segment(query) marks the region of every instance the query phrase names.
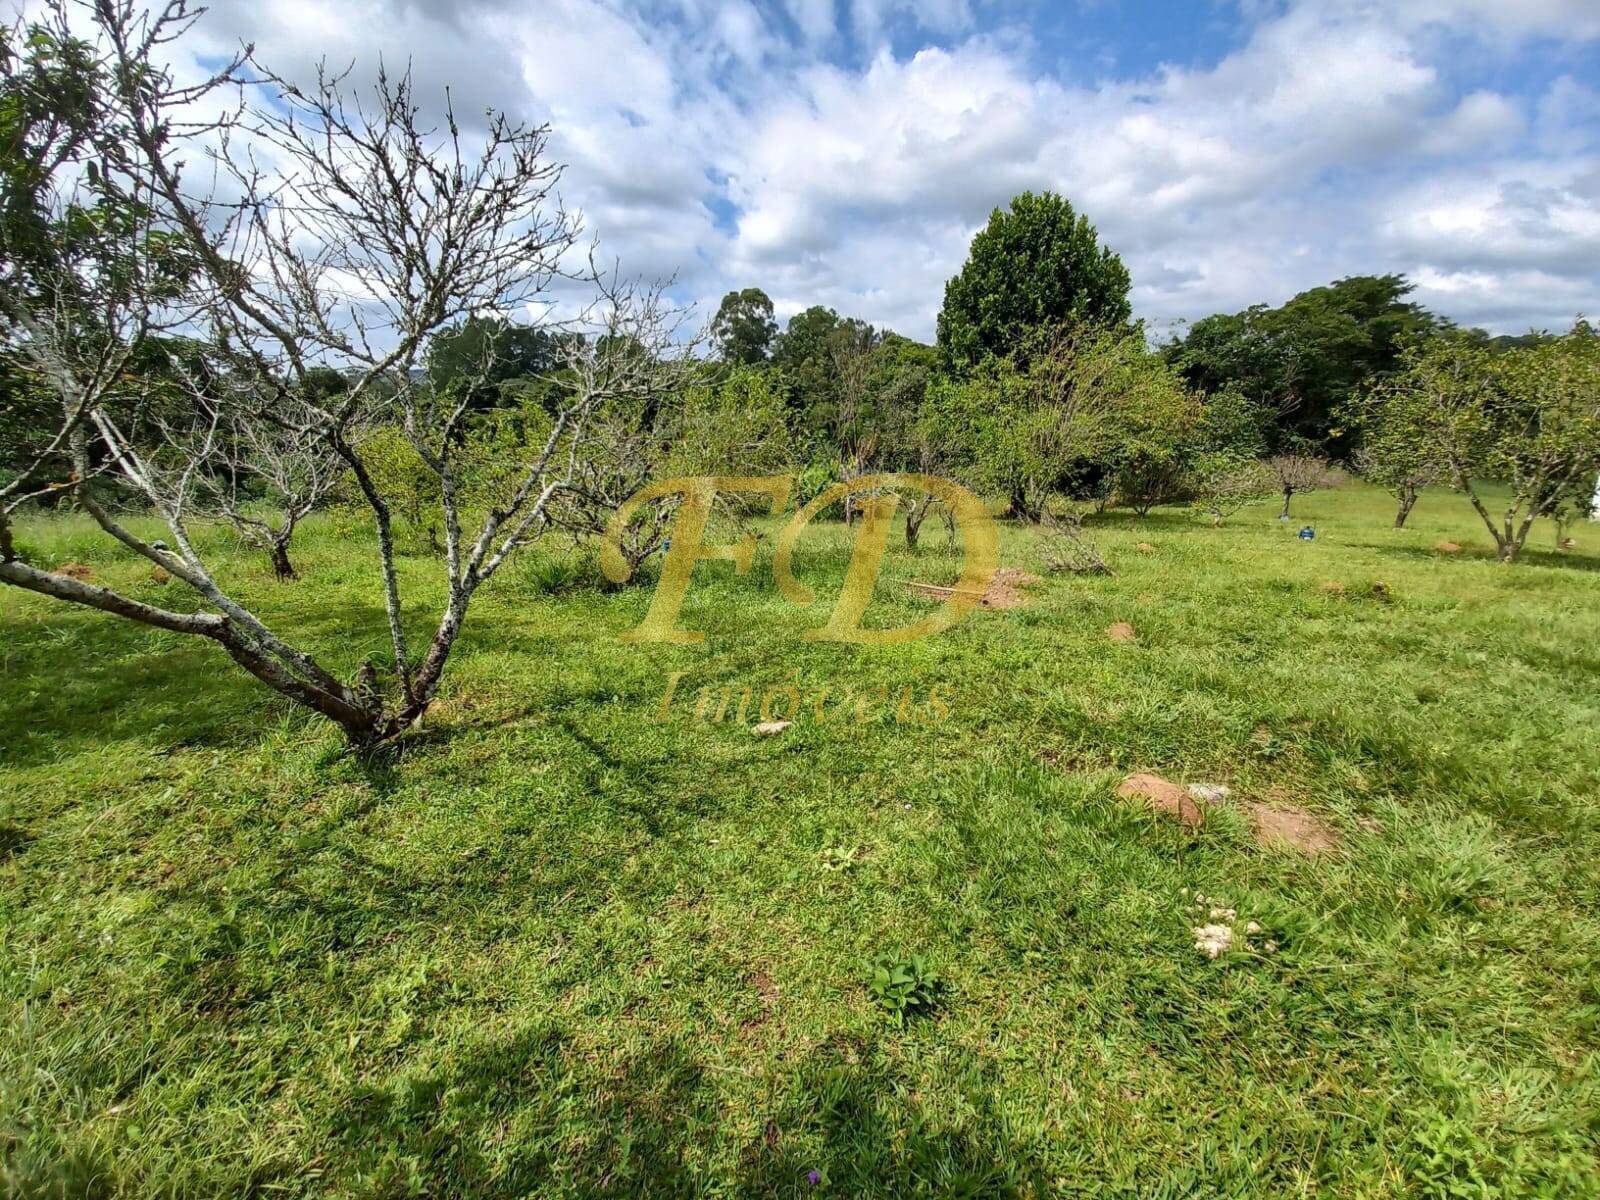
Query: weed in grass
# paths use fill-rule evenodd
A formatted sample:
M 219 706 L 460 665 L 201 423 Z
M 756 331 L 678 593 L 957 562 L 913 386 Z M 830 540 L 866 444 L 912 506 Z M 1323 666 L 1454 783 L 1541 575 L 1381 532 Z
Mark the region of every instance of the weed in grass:
M 889 953 L 878 956 L 870 966 L 867 975 L 867 990 L 877 1006 L 897 1025 L 903 1025 L 907 1019 L 931 1014 L 940 1003 L 944 985 L 923 956 Z

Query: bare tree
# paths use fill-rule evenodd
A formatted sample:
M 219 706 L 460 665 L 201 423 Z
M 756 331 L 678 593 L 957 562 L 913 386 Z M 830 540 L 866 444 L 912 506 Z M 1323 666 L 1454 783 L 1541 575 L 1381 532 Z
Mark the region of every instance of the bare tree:
M 1312 455 L 1292 452 L 1275 455 L 1265 462 L 1276 484 L 1276 489 L 1283 498 L 1280 520 L 1289 518 L 1291 498 L 1295 495 L 1326 489 L 1336 482 L 1337 476 L 1326 461 Z
M 546 517 L 551 525 L 577 538 L 599 536 L 607 531 L 614 513 L 637 492 L 657 477 L 683 433 L 684 399 L 698 377 L 703 383 L 705 372 L 695 353 L 705 334 L 675 340 L 676 322 L 654 327 L 623 330 L 586 344 L 587 355 L 568 358 L 574 369 L 569 384 L 596 396 L 587 428 L 573 442 L 572 465 L 566 484 L 553 498 Z M 619 537 L 619 547 L 631 573 L 664 545 L 676 504 L 665 498 L 644 506 Z M 617 379 L 605 379 L 608 370 L 619 374 Z
M 370 745 L 409 727 L 431 703 L 473 597 L 514 551 L 545 531 L 551 499 L 573 478 L 576 443 L 596 407 L 641 387 L 647 358 L 671 356 L 680 316 L 661 291 L 562 267 L 580 231 L 553 196 L 560 169 L 547 157 L 547 131 L 491 114 L 484 127 L 468 134 L 448 110 L 439 131 L 424 123 L 408 79 L 380 75 L 370 97 L 350 99 L 341 77 L 322 72 L 308 92 L 252 61 L 251 72 L 274 92 L 272 104 L 201 124 L 185 124 L 185 115 L 241 79 L 243 58 L 195 87 L 180 87 L 157 61 L 163 47 L 187 33 L 198 13 L 177 0 L 148 15 L 127 0 L 103 0 L 91 10 L 96 32 L 88 66 L 99 105 L 86 120 L 93 135 L 40 155 L 59 182 L 85 176 L 121 229 L 84 249 L 37 255 L 8 232 L 6 331 L 37 383 L 58 398 L 62 415 L 39 440 L 32 468 L 0 491 L 0 581 L 156 626 L 215 640 L 258 680 L 337 723 L 354 744 Z M 378 573 L 393 654 L 384 684 L 369 664 L 348 681 L 265 625 L 214 578 L 189 532 L 224 431 L 243 428 L 221 403 L 193 411 L 182 433 L 145 447 L 135 417 L 157 385 L 132 367 L 153 336 L 171 329 L 203 329 L 244 385 L 236 420 L 267 423 L 290 445 L 324 444 L 348 470 L 374 519 Z M 501 464 L 499 493 L 469 528 L 462 496 L 461 446 L 471 423 L 470 388 L 434 390 L 418 368 L 433 336 L 474 314 L 548 313 L 552 286 L 561 279 L 585 281 L 600 294 L 577 326 L 591 335 L 567 340 L 563 398 L 545 437 Z M 111 538 L 170 573 L 196 593 L 201 612 L 170 611 L 29 565 L 18 553 L 9 523 L 26 494 L 69 489 Z M 387 499 L 374 483 L 355 432 L 369 423 L 398 425 L 439 484 L 447 600 L 420 654 L 411 651 Z M 95 481 L 115 475 L 163 520 L 172 544 L 144 540 L 97 500 Z M 45 229 L 70 231 L 73 198 L 64 183 L 40 197 Z M 187 154 L 208 155 L 220 187 L 192 188 L 183 165 Z M 347 391 L 318 397 L 311 375 L 332 367 L 348 381 Z M 51 26 L 66 38 L 65 0 L 55 0 Z M 43 486 L 36 478 L 58 459 L 71 467 Z M 274 174 L 259 169 L 257 151 L 270 151 Z
M 215 504 L 243 541 L 268 555 L 275 576 L 280 582 L 298 578 L 288 552 L 297 526 L 329 497 L 345 476 L 344 463 L 311 423 L 262 421 L 247 409 L 231 414 L 219 450 L 220 465 L 212 475 Z

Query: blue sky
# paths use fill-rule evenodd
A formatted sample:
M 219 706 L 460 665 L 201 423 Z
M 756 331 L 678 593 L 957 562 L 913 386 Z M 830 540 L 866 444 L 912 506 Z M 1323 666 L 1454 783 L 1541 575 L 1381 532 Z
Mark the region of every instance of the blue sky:
M 1600 3 L 1595 0 L 1208 0 L 1116 3 L 1111 0 L 463 0 L 221 0 L 204 23 L 212 52 L 244 38 L 291 74 L 324 54 L 339 62 L 410 61 L 426 92 L 451 87 L 460 112 L 495 107 L 552 123 L 556 151 L 568 165 L 562 194 L 627 271 L 677 277 L 681 292 L 713 310 L 722 291 L 756 284 L 771 293 L 782 316 L 819 302 L 919 337 L 930 337 L 945 283 L 991 209 L 1026 187 L 1064 192 L 1130 265 L 1136 310 L 1159 333 L 1211 312 L 1270 302 L 1346 274 L 1399 270 L 1418 283 L 1418 298 L 1449 317 L 1503 331 L 1566 325 L 1578 311 L 1600 314 Z

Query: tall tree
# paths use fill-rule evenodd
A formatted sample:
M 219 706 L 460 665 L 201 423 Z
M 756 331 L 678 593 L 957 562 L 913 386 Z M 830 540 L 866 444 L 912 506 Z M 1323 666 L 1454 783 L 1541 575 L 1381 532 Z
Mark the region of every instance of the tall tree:
M 1238 313 L 1213 315 L 1194 323 L 1185 339 L 1170 344 L 1165 353 L 1191 384 L 1210 394 L 1232 384 L 1255 405 L 1278 415 L 1274 426 L 1287 438 L 1307 439 L 1323 450 L 1342 455 L 1350 449 L 1351 437 L 1339 425 L 1336 414 L 1360 387 L 1398 371 L 1404 347 L 1445 327 L 1446 323 L 1406 298 L 1415 287 L 1402 275 L 1353 276 L 1298 294 L 1279 308 L 1257 305 Z
M 1024 192 L 1013 199 L 1008 210 L 994 209 L 986 227 L 974 237 L 965 266 L 947 284 L 938 323 L 938 344 L 948 368 L 965 372 L 987 357 L 1013 354 L 1033 331 L 1050 326 L 1067 331 L 1083 323 L 1103 327 L 1126 325 L 1130 318 L 1129 273 L 1117 254 L 1100 245 L 1095 227 L 1064 198 L 1054 192 Z
M 734 365 L 754 365 L 768 360 L 777 330 L 772 301 L 761 288 L 751 287 L 727 293 L 722 300 L 711 326 L 712 341 L 722 361 Z
M 436 389 L 459 388 L 463 381 L 470 381 L 472 393 L 469 399 L 474 407 L 488 407 L 503 401 L 503 384 L 518 380 L 533 380 L 549 374 L 560 365 L 566 352 L 562 335 L 550 329 L 514 323 L 502 317 L 487 317 L 474 314 L 431 339 L 426 356 L 427 381 Z

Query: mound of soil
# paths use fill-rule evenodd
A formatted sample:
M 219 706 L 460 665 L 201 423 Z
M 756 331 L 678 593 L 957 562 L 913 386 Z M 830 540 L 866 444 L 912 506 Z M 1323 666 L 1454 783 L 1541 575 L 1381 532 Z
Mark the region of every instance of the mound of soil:
M 1139 798 L 1144 800 L 1152 811 L 1174 818 L 1187 829 L 1197 828 L 1203 821 L 1203 812 L 1187 790 L 1156 775 L 1147 773 L 1137 773 L 1124 780 L 1117 790 L 1117 795 L 1124 798 Z
M 94 571 L 86 564 L 75 562 L 69 562 L 56 569 L 53 573 L 59 576 L 63 576 L 82 581 L 93 578 Z
M 999 568 L 994 573 L 985 592 L 978 602 L 981 607 L 992 609 L 1009 609 L 1026 605 L 1028 598 L 1021 588 L 1040 582 L 1040 577 L 1016 568 Z M 908 587 L 931 598 L 943 599 L 956 593 L 957 588 L 910 581 Z
M 1114 623 L 1106 629 L 1106 635 L 1111 641 L 1122 642 L 1134 640 L 1137 634 L 1133 625 L 1125 621 Z
M 1442 553 L 1452 554 L 1459 553 L 1462 548 L 1459 544 L 1452 541 L 1442 541 L 1435 546 L 1435 550 Z
M 1276 807 L 1257 802 L 1244 802 L 1240 805 L 1250 817 L 1257 843 L 1264 846 L 1283 846 L 1308 854 L 1316 854 L 1336 848 L 1338 841 L 1336 832 L 1328 823 L 1308 811 L 1292 807 Z

